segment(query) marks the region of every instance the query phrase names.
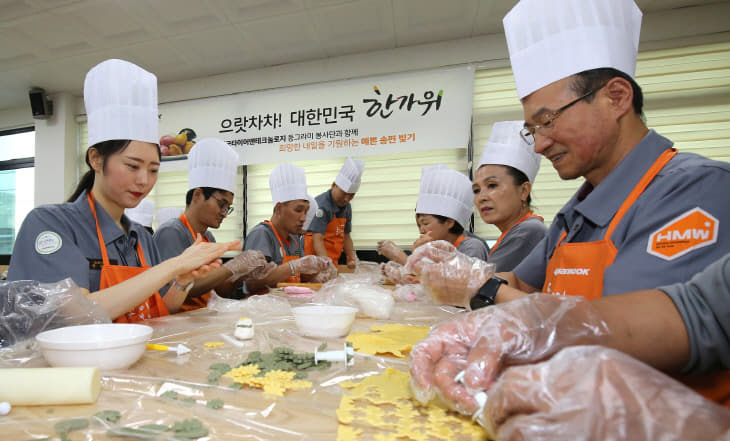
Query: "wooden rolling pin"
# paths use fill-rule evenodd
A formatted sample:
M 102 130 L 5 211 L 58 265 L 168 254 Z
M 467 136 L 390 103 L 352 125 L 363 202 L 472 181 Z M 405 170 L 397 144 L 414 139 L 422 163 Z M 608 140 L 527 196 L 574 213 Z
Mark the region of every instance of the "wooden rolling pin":
M 289 286 L 306 287 L 311 289 L 316 290 L 320 289 L 322 287 L 322 283 L 297 283 L 279 282 L 281 283 L 277 283 L 277 288 L 281 288 Z

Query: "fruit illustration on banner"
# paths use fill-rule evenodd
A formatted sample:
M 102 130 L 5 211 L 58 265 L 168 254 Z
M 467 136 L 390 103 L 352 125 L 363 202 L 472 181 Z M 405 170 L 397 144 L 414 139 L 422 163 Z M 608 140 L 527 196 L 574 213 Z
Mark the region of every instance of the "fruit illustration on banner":
M 185 155 L 189 153 L 195 143 L 196 134 L 194 130 L 189 128 L 184 128 L 176 135 L 167 134 L 162 136 L 159 141 L 161 156 L 172 156 Z

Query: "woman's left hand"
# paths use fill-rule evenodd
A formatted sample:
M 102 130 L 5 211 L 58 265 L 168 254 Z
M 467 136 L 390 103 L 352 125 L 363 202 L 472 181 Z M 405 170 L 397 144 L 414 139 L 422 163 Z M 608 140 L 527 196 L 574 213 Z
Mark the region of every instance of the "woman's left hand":
M 219 257 L 228 251 L 237 250 L 241 250 L 241 244 L 239 240 L 221 243 L 203 242 L 202 237 L 198 234 L 195 243 L 189 247 L 180 255 L 176 257 L 180 270 L 177 275 L 176 279 L 179 284 L 184 286 L 197 279 L 202 278 L 221 265 L 221 261 Z

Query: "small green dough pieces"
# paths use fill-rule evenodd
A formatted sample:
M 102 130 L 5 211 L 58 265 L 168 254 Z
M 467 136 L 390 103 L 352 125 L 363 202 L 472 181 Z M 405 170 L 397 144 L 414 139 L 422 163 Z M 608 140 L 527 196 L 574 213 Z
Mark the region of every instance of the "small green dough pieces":
M 206 402 L 206 407 L 213 409 L 219 409 L 223 408 L 225 402 L 221 399 L 213 399 Z
M 111 410 L 105 410 L 92 415 L 95 417 L 103 421 L 112 423 L 116 423 L 121 419 L 121 415 L 119 411 Z
M 89 425 L 89 420 L 86 418 L 79 418 L 75 419 L 64 420 L 59 422 L 54 425 L 54 430 L 60 435 L 64 435 L 70 432 L 87 428 Z
M 175 424 L 171 428 L 175 433 L 175 438 L 196 439 L 208 435 L 208 431 L 202 424 L 199 420 L 195 419 L 187 419 L 183 421 Z
M 175 391 L 170 390 L 163 393 L 160 396 L 164 398 L 167 398 L 175 400 L 178 399 L 178 393 Z

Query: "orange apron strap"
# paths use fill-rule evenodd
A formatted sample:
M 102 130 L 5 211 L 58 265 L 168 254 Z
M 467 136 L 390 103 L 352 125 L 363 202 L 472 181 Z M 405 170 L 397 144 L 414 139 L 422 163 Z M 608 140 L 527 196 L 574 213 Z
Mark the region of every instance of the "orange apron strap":
M 625 214 L 646 188 L 656 176 L 663 168 L 677 153 L 676 149 L 671 148 L 664 151 L 645 174 L 626 199 L 617 212 L 607 229 L 604 239 L 610 239 L 613 232 L 622 219 Z
M 110 264 L 105 244 L 98 220 L 97 213 L 95 207 L 95 202 L 91 189 L 87 194 L 87 200 L 95 220 L 97 232 L 97 238 L 99 242 L 100 250 L 103 263 L 104 266 L 108 266 Z
M 543 220 L 541 216 L 534 215 L 534 213 L 531 209 L 526 215 L 521 218 L 517 223 L 508 230 L 502 233 L 494 245 L 489 252 L 489 256 L 491 256 L 495 250 L 496 250 L 503 239 L 509 232 L 515 226 L 523 222 L 529 218 L 534 217 Z M 458 247 L 457 243 L 454 245 Z
M 195 232 L 184 213 L 179 217 L 184 226 L 188 229 L 192 236 L 193 240 L 196 240 L 197 236 L 196 232 Z M 209 242 L 207 235 L 202 234 L 201 236 L 203 241 L 205 242 Z
M 458 248 L 462 241 L 466 239 L 466 236 L 462 235 L 460 235 L 454 243 L 453 242 L 454 247 Z
M 282 255 L 282 258 L 284 258 L 288 256 L 288 255 L 284 246 L 283 241 L 279 235 L 276 229 L 273 225 L 269 220 L 265 220 L 264 222 L 270 226 L 276 237 L 279 243 Z

